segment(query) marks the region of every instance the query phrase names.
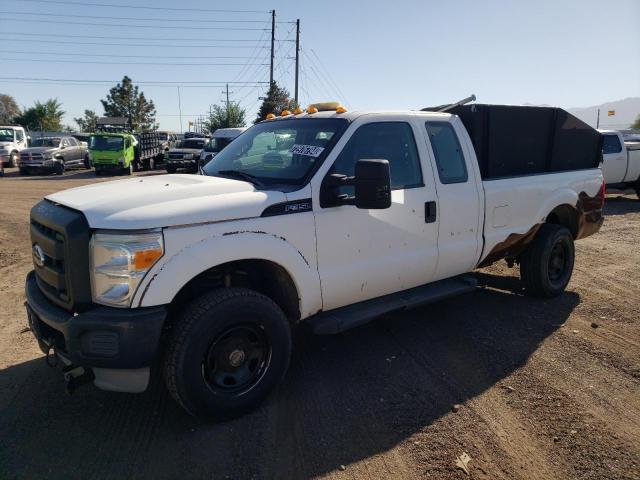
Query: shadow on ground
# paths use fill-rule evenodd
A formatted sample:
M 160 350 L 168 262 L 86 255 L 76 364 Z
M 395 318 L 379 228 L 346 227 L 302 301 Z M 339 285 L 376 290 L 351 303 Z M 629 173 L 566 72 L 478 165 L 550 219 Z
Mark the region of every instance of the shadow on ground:
M 7 405 L 0 414 L 0 470 L 3 478 L 303 478 L 319 475 L 388 450 L 451 411 L 451 406 L 479 395 L 523 365 L 540 344 L 562 324 L 580 301 L 576 292 L 546 301 L 520 296 L 517 282 L 509 277 L 481 275 L 482 290 L 415 310 L 395 313 L 344 334 L 327 337 L 314 336 L 300 328 L 291 367 L 284 384 L 254 413 L 226 423 L 213 424 L 200 422 L 184 414 L 168 396 L 158 378 L 146 394 L 131 395 L 102 392 L 88 385 L 70 397 L 65 395 L 60 373 L 47 368 L 41 358 L 2 370 L 2 405 Z
M 622 194 L 615 196 L 610 194 L 606 196 L 604 211 L 605 216 L 610 215 L 623 215 L 635 212 L 640 212 L 640 200 L 635 195 L 629 195 L 623 196 Z

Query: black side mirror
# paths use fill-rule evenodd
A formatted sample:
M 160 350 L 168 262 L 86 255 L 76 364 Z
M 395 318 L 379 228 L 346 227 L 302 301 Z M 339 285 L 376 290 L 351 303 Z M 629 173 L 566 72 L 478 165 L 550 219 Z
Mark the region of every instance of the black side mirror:
M 363 159 L 356 162 L 355 175 L 351 177 L 339 174 L 329 174 L 323 181 L 320 193 L 320 203 L 322 208 L 333 207 L 343 205 L 353 205 L 361 209 L 385 209 L 391 206 L 390 168 L 388 160 Z M 338 194 L 340 186 L 355 186 L 355 195 L 350 197 L 346 194 Z
M 390 168 L 388 160 L 381 160 L 363 159 L 356 162 L 355 173 L 355 204 L 357 208 L 364 209 L 385 209 L 391 206 Z

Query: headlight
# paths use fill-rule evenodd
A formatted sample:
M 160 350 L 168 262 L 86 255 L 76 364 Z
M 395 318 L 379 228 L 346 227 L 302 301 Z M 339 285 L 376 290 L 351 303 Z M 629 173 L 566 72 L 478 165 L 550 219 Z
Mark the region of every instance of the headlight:
M 48 160 L 50 160 L 52 157 L 51 153 L 47 152 L 44 152 L 42 155 L 43 159 Z
M 164 248 L 162 232 L 156 231 L 147 233 L 127 234 L 97 233 L 93 236 L 90 247 L 92 271 L 91 282 L 93 300 L 97 303 L 117 307 L 129 307 L 139 284 L 146 274 L 164 253 Z
M 188 154 L 184 154 L 183 158 L 186 159 L 191 159 L 193 158 L 193 154 L 187 153 Z

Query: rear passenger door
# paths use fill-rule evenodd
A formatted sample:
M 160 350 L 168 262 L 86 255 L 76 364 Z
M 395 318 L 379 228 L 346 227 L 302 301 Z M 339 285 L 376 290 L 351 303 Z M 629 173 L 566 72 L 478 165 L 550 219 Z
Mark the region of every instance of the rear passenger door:
M 314 212 L 316 223 L 318 266 L 322 287 L 323 309 L 328 310 L 403 290 L 427 283 L 432 279 L 438 261 L 437 242 L 437 218 L 427 218 L 426 206 L 437 199 L 429 164 L 420 160 L 428 156 L 423 142 L 416 141 L 421 135 L 418 125 L 403 116 L 403 121 L 392 115 L 377 115 L 358 119 L 349 128 L 327 159 L 312 183 Z M 319 197 L 321 182 L 329 174 L 354 175 L 356 161 L 363 159 L 384 159 L 389 161 L 392 191 L 391 208 L 378 210 L 359 209 L 352 205 L 322 206 Z M 353 187 L 341 187 L 341 194 L 354 195 Z
M 484 207 L 481 203 L 482 198 L 476 166 L 471 163 L 475 158 L 468 150 L 467 142 L 460 139 L 453 125 L 447 117 L 440 120 L 427 120 L 422 126 L 428 148 L 436 171 L 435 178 L 438 199 L 437 212 L 439 219 L 438 246 L 439 258 L 434 280 L 446 278 L 470 271 L 474 268 L 479 257 L 481 245 L 480 241 L 482 213 Z M 454 122 L 459 120 L 454 116 Z M 460 122 L 459 128 L 464 128 Z
M 615 184 L 623 181 L 626 173 L 627 165 L 627 157 L 626 152 L 620 139 L 617 134 L 605 134 L 603 140 L 603 174 L 606 184 Z

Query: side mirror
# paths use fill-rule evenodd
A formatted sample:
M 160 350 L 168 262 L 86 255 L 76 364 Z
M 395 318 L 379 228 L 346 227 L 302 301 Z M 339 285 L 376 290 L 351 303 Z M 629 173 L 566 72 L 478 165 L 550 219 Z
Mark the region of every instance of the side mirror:
M 62 144 L 61 143 L 60 148 L 61 150 L 66 148 L 66 145 Z
M 355 204 L 357 208 L 364 209 L 385 209 L 391 206 L 390 168 L 388 160 L 381 160 L 363 159 L 356 162 L 355 173 Z
M 353 205 L 360 209 L 385 209 L 391 206 L 390 168 L 387 160 L 364 159 L 357 161 L 353 178 L 338 174 L 329 174 L 323 181 L 320 192 L 320 203 L 322 208 L 333 207 L 343 205 Z M 354 186 L 355 195 L 340 194 L 338 189 L 343 186 Z

